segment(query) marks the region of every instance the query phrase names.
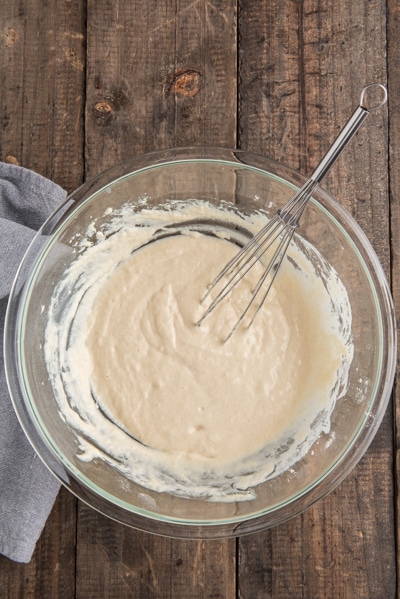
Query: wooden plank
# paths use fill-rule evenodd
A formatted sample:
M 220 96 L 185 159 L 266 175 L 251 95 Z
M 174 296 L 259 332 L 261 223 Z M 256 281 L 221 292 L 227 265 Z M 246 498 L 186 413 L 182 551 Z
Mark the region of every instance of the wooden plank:
M 86 133 L 86 160 L 87 174 L 92 175 L 130 156 L 151 150 L 178 145 L 236 145 L 236 3 L 230 0 L 221 0 L 211 3 L 206 0 L 175 0 L 134 3 L 106 0 L 88 0 L 88 46 Z M 162 597 L 166 599 L 216 597 L 235 598 L 235 565 L 236 545 L 234 539 L 211 542 L 174 540 L 157 537 L 118 525 L 80 504 L 78 523 L 78 542 L 77 599 L 106 597 L 122 599 L 126 597 Z
M 67 599 L 75 599 L 75 541 L 76 519 L 76 501 L 66 489 L 62 488 L 36 547 L 34 554 L 29 564 L 22 564 L 14 562 L 3 556 L 0 556 L 0 598 L 5 599 L 25 599 L 38 597 L 45 599 L 60 597 Z
M 271 0 L 243 0 L 239 14 L 240 46 L 240 147 L 264 153 L 309 175 L 357 104 L 362 87 L 367 83 L 386 81 L 385 37 L 385 4 L 379 0 L 361 6 L 348 0 L 336 2 L 309 0 L 299 3 Z M 332 494 L 303 515 L 275 529 L 240 540 L 238 589 L 242 598 L 333 597 L 393 597 L 396 577 L 395 560 L 392 466 L 393 420 L 389 409 L 374 443 L 352 475 Z M 369 236 L 388 274 L 390 269 L 386 128 L 384 110 L 372 116 L 325 181 L 324 187 L 334 193 L 353 214 Z
M 398 317 L 400 302 L 400 249 L 398 241 L 400 234 L 400 206 L 399 202 L 400 178 L 400 157 L 399 153 L 400 143 L 400 65 L 398 59 L 400 48 L 400 4 L 395 0 L 388 0 L 387 5 L 388 59 L 389 124 L 389 182 L 391 229 L 391 259 L 392 291 Z M 400 404 L 399 398 L 400 380 L 400 369 L 397 368 L 394 397 L 395 415 L 395 450 L 396 502 L 396 522 L 399 523 L 400 505 L 400 497 L 399 493 L 400 485 Z M 400 530 L 397 524 L 396 532 L 397 547 L 400 548 Z M 397 552 L 397 571 L 400 572 L 400 559 L 399 552 Z M 400 596 L 400 577 L 397 579 L 397 596 Z
M 1 84 L 0 107 L 1 118 L 0 133 L 0 159 L 32 169 L 54 180 L 70 192 L 83 181 L 83 146 L 84 64 L 84 1 L 74 0 L 65 3 L 47 2 L 45 6 L 39 0 L 27 0 L 23 2 L 0 2 L 0 80 Z M 62 490 L 42 534 L 31 562 L 27 565 L 14 563 L 4 557 L 0 558 L 0 596 L 8 599 L 35 597 L 59 597 L 73 599 L 75 589 L 75 549 L 76 501 L 68 491 Z
M 58 183 L 70 192 L 83 181 L 83 122 L 85 54 L 84 49 L 84 0 L 72 0 L 61 5 L 51 1 L 44 11 L 42 2 L 35 0 L 27 0 L 21 4 L 5 2 L 0 7 L 2 28 L 0 35 L 1 59 L 1 102 L 2 125 L 0 129 L 1 159 L 30 168 Z
M 187 145 L 236 145 L 236 70 L 235 3 L 227 0 L 210 3 L 205 0 L 190 1 L 184 0 L 162 2 L 130 3 L 119 1 L 104 0 L 100 2 L 89 2 L 88 15 L 89 19 L 86 130 L 87 151 L 86 155 L 87 173 L 93 174 L 128 157 L 148 151 L 167 147 Z
M 118 524 L 86 507 L 81 505 L 79 512 L 79 530 L 77 582 L 77 590 L 76 599 L 97 599 L 100 595 L 111 599 L 134 598 L 159 599 L 201 599 L 208 597 L 233 599 L 235 595 L 235 557 L 236 553 L 234 541 L 181 541 L 140 532 Z
M 88 53 L 99 62 L 89 69 L 87 115 L 87 166 L 90 175 L 132 154 L 172 144 L 215 143 L 234 145 L 236 119 L 230 120 L 233 92 L 227 37 L 221 30 L 224 21 L 231 26 L 235 17 L 227 3 L 178 2 L 131 4 L 130 8 L 102 0 L 88 19 L 98 27 Z M 241 95 L 240 146 L 262 152 L 309 173 L 330 140 L 351 111 L 358 84 L 384 77 L 384 3 L 318 2 L 241 1 Z M 392 423 L 389 411 L 377 438 L 358 468 L 335 492 L 304 515 L 278 528 L 240 540 L 239 587 L 242 598 L 295 597 L 394 597 L 391 435 Z M 4 2 L 0 5 L 0 61 L 1 101 L 0 158 L 22 164 L 56 180 L 70 191 L 83 179 L 82 119 L 83 70 L 83 2 L 40 3 L 35 0 Z M 233 597 L 235 583 L 234 542 L 193 543 L 160 539 L 119 526 L 80 504 L 77 591 L 79 597 Z M 30 565 L 19 565 L 0 557 L 0 596 L 6 599 L 37 597 L 74 597 L 75 499 L 62 490 Z M 386 180 L 381 178 L 380 160 L 386 160 L 382 120 L 374 141 L 371 123 L 367 137 L 359 136 L 362 147 L 354 147 L 345 163 L 336 167 L 326 184 L 355 215 L 372 240 L 389 275 L 390 265 L 386 242 L 388 231 Z M 399 213 L 397 204 L 399 128 L 399 9 L 395 0 L 388 0 L 389 66 L 390 166 L 392 239 L 399 238 Z M 193 7 L 202 18 L 216 10 L 223 20 L 217 26 L 212 18 L 216 40 L 210 40 L 206 24 L 194 28 L 192 15 L 184 26 L 184 20 Z M 380 159 L 370 155 L 353 180 L 353 172 L 370 139 Z M 207 42 L 224 50 L 219 59 L 206 56 L 196 61 Z M 213 103 L 210 81 L 218 81 L 219 101 L 208 107 L 205 98 Z M 392 243 L 393 273 L 399 272 L 399 248 Z M 128 105 L 112 84 L 128 85 Z M 305 97 L 313 115 L 299 109 Z M 399 301 L 398 276 L 393 279 L 395 299 Z M 108 124 L 108 106 L 96 106 L 102 100 L 112 106 Z M 91 49 L 95 43 L 101 46 L 98 57 Z M 327 102 L 334 91 L 334 110 Z M 145 38 L 151 27 L 156 39 Z M 319 122 L 330 130 L 319 132 Z M 136 86 L 134 82 L 138 76 L 145 80 Z M 116 17 L 109 16 L 116 6 Z M 128 30 L 128 41 L 121 39 Z
M 247 0 L 241 4 L 239 15 L 239 24 L 240 38 L 239 61 L 240 84 L 238 92 L 239 100 L 239 133 L 238 144 L 240 148 L 260 153 L 294 168 L 301 168 L 303 162 L 300 146 L 300 118 L 299 109 L 302 98 L 299 70 L 298 7 L 301 4 L 285 0 L 281 2 L 270 0 Z
M 289 522 L 267 531 L 240 540 L 239 553 L 238 587 L 243 598 L 262 599 L 291 597 L 302 598 L 349 598 L 354 597 L 389 598 L 395 596 L 395 581 L 393 536 L 394 532 L 393 519 L 388 506 L 388 494 L 387 473 L 391 465 L 387 452 L 385 435 L 383 427 L 370 450 L 371 455 L 366 456 L 352 475 L 331 494 L 302 515 Z M 370 460 L 375 460 L 375 466 L 371 467 Z

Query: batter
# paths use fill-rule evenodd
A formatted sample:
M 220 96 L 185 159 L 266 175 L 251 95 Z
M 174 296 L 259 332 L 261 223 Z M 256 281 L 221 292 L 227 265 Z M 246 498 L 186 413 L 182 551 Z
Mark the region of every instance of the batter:
M 81 442 L 82 459 L 105 458 L 137 482 L 154 490 L 227 501 L 253 497 L 253 487 L 272 476 L 277 476 L 304 456 L 321 433 L 329 431 L 329 416 L 339 396 L 343 393 L 353 350 L 350 339 L 351 319 L 346 292 L 332 269 L 324 263 L 325 280 L 316 274 L 315 268 L 300 249 L 292 247 L 266 303 L 249 329 L 239 328 L 227 342 L 223 342 L 246 304 L 258 272 L 253 268 L 250 277 L 199 326 L 194 326 L 204 309 L 199 300 L 213 278 L 238 249 L 223 234 L 203 235 L 196 226 L 180 227 L 201 217 L 214 218 L 218 210 L 206 204 L 193 202 L 171 210 L 133 212 L 128 207 L 113 218 L 106 231 L 99 231 L 95 242 L 81 244 L 82 254 L 71 266 L 55 292 L 46 335 L 46 358 L 61 411 L 77 432 Z M 71 301 L 62 310 L 69 324 L 61 330 L 57 323 L 60 298 L 68 293 Z M 173 222 L 181 226 L 160 238 L 159 230 Z M 247 222 L 248 229 L 259 230 L 261 222 Z M 224 217 L 243 221 L 237 214 Z M 125 226 L 119 232 L 119 224 L 123 216 Z

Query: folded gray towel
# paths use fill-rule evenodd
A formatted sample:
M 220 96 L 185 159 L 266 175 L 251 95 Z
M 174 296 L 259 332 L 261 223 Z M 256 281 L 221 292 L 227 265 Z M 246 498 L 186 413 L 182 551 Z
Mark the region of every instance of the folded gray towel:
M 7 388 L 4 367 L 0 367 L 0 553 L 18 562 L 29 562 L 44 525 L 50 512 L 59 489 L 59 483 L 43 464 L 32 448 L 25 436 L 14 412 Z M 20 262 L 36 231 L 53 211 L 66 198 L 66 193 L 61 187 L 29 170 L 17 166 L 0 163 L 0 359 L 3 364 L 3 338 L 4 320 L 9 293 Z

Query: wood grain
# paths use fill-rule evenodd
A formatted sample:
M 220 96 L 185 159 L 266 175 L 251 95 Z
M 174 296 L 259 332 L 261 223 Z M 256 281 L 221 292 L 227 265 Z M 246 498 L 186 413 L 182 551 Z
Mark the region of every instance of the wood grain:
M 235 3 L 221 0 L 211 3 L 206 0 L 133 3 L 105 0 L 88 3 L 88 44 L 86 134 L 86 173 L 92 175 L 130 156 L 165 147 L 188 145 L 236 145 L 236 22 Z M 78 546 L 77 599 L 104 596 L 121 599 L 125 597 L 168 598 L 235 597 L 235 539 L 210 542 L 193 542 L 158 538 L 114 524 L 81 504 L 78 522 Z
M 396 572 L 393 561 L 394 551 L 393 519 L 387 473 L 392 467 L 391 459 L 386 449 L 387 444 L 383 426 L 367 455 L 352 474 L 331 494 L 302 515 L 289 522 L 267 531 L 239 540 L 238 587 L 242 598 L 262 599 L 295 597 L 299 598 L 347 598 L 358 597 L 380 599 L 395 597 Z M 370 460 L 374 461 L 375 467 L 371 466 Z
M 67 599 L 73 599 L 75 595 L 75 542 L 76 520 L 76 501 L 66 489 L 61 490 L 37 545 L 32 558 L 29 564 L 21 564 L 11 561 L 4 556 L 0 556 L 0 598 L 5 599 L 43 599 L 60 597 Z
M 391 229 L 390 233 L 391 245 L 391 273 L 392 289 L 397 315 L 397 320 L 399 324 L 400 296 L 400 249 L 398 241 L 400 234 L 400 93 L 400 66 L 398 58 L 400 50 L 400 6 L 397 1 L 389 0 L 387 4 L 388 34 L 388 45 L 387 49 L 388 69 L 389 117 L 389 205 Z M 397 368 L 394 393 L 395 439 L 394 443 L 396 499 L 396 534 L 397 548 L 400 547 L 400 533 L 399 524 L 400 502 L 399 492 L 400 484 L 400 403 L 399 391 L 400 389 L 399 368 Z M 397 571 L 400 572 L 400 556 L 397 550 Z M 397 596 L 400 596 L 400 577 L 397 579 Z M 399 363 L 400 353 L 398 353 L 398 365 Z
M 361 89 L 369 82 L 386 82 L 385 5 L 379 0 L 362 5 L 344 0 L 334 3 L 323 0 L 292 2 L 243 0 L 239 14 L 240 46 L 240 147 L 260 151 L 309 175 L 357 105 Z M 307 598 L 381 598 L 394 596 L 396 579 L 392 467 L 393 419 L 389 410 L 372 447 L 351 476 L 332 494 L 301 516 L 275 529 L 239 541 L 239 592 L 242 599 L 302 597 Z M 388 275 L 390 270 L 389 217 L 387 206 L 387 148 L 386 111 L 372 115 L 324 182 L 324 187 L 336 195 L 363 227 L 373 244 Z
M 139 3 L 105 0 L 98 2 L 91 0 L 88 6 L 88 55 L 86 129 L 86 153 L 87 173 L 92 174 L 136 154 L 167 147 L 190 145 L 236 145 L 236 48 L 235 3 L 221 0 L 211 3 L 206 0 L 187 0 Z
M 235 541 L 180 541 L 139 532 L 122 525 L 117 524 L 87 508 L 81 506 L 79 519 L 77 589 L 76 599 L 96 599 L 102 596 L 112 599 L 132 598 L 159 599 L 174 599 L 181 597 L 187 599 L 201 599 L 205 597 L 233 599 L 236 595 L 235 564 Z
M 239 0 L 175 0 L 136 2 L 125 0 L 8 0 L 0 4 L 0 159 L 32 168 L 71 191 L 87 178 L 130 156 L 173 145 L 235 145 L 270 156 L 309 175 L 354 108 L 364 84 L 389 81 L 388 115 L 384 110 L 372 115 L 325 181 L 324 187 L 336 195 L 366 231 L 392 283 L 396 305 L 400 305 L 399 273 L 400 265 L 399 155 L 400 139 L 400 11 L 397 0 Z M 126 528 L 94 512 L 62 489 L 29 565 L 21 565 L 0 557 L 0 599 L 88 599 L 93 598 L 240 599 L 393 599 L 396 595 L 396 572 L 400 566 L 398 554 L 399 472 L 399 411 L 396 385 L 395 410 L 389 409 L 374 442 L 355 470 L 334 492 L 305 513 L 284 525 L 237 540 L 194 542 L 165 539 Z
M 83 119 L 85 67 L 84 36 L 84 3 L 80 0 L 74 0 L 64 3 L 50 2 L 44 11 L 42 2 L 35 0 L 27 0 L 21 3 L 5 2 L 1 4 L 1 30 L 0 34 L 1 62 L 1 92 L 0 101 L 2 118 L 0 132 L 1 159 L 30 168 L 58 183 L 70 192 L 83 181 Z
M 84 2 L 73 0 L 65 3 L 47 2 L 45 7 L 39 0 L 26 0 L 19 2 L 4 2 L 0 4 L 0 124 L 0 159 L 32 169 L 44 176 L 51 178 L 70 192 L 83 182 L 83 120 L 85 64 L 84 37 Z M 62 489 L 29 565 L 16 564 L 0 556 L 0 597 L 9 599 L 54 597 L 73 598 L 75 591 L 75 550 L 76 500 L 65 490 Z

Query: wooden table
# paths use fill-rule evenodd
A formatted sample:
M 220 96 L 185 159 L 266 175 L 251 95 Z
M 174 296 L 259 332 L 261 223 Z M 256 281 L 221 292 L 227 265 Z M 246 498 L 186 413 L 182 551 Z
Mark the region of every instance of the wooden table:
M 70 192 L 85 179 L 128 157 L 163 147 L 189 145 L 221 145 L 257 151 L 309 174 L 355 107 L 362 87 L 369 82 L 389 82 L 388 112 L 380 110 L 361 131 L 325 181 L 325 187 L 334 193 L 359 222 L 371 241 L 392 284 L 395 301 L 400 299 L 399 195 L 400 191 L 400 5 L 394 0 L 118 0 L 3 0 L 0 5 L 1 90 L 0 160 L 26 166 L 56 181 Z M 159 538 L 121 526 L 91 510 L 62 488 L 30 564 L 24 566 L 0 557 L 0 599 L 206 598 L 277 599 L 388 599 L 397 596 L 397 562 L 398 472 L 396 422 L 400 414 L 392 404 L 370 449 L 354 471 L 331 495 L 288 523 L 244 538 L 193 542 Z

